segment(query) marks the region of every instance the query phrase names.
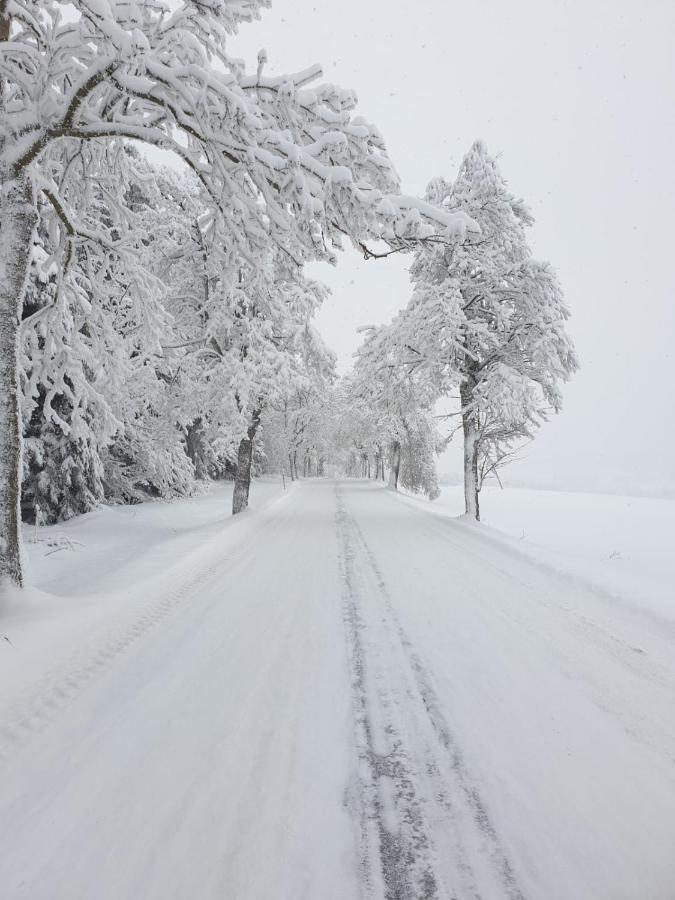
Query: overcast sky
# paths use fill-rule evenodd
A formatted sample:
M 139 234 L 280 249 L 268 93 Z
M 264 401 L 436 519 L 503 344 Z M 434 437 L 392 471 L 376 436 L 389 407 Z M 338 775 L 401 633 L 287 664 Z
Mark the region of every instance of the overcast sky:
M 453 178 L 463 154 L 476 137 L 485 139 L 491 152 L 500 154 L 502 170 L 514 192 L 527 200 L 538 220 L 530 233 L 534 252 L 558 268 L 572 314 L 570 325 L 583 367 L 565 391 L 565 410 L 544 428 L 509 475 L 568 487 L 599 488 L 675 486 L 672 456 L 675 427 L 673 364 L 675 257 L 675 1 L 667 0 L 473 0 L 470 4 L 444 0 L 322 0 L 276 0 L 261 22 L 244 28 L 231 50 L 253 62 L 260 47 L 268 49 L 270 73 L 299 69 L 320 61 L 327 79 L 358 91 L 360 113 L 380 126 L 406 192 L 420 194 L 434 174 Z M 323 266 L 320 274 L 334 292 L 318 320 L 320 331 L 338 354 L 344 371 L 359 340 L 355 327 L 387 320 L 408 302 L 409 288 L 406 257 L 365 263 L 349 251 L 335 271 Z M 456 450 L 442 459 L 441 470 L 457 470 Z

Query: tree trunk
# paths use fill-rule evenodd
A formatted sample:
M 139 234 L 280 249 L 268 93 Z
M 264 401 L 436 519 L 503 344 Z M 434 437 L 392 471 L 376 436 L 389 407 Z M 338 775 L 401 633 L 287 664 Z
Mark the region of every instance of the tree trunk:
M 200 416 L 186 428 L 186 452 L 193 464 L 196 478 L 200 480 L 205 480 L 208 476 L 208 469 L 205 458 L 206 452 L 203 421 Z
M 377 445 L 376 464 L 376 479 L 384 481 L 385 480 L 384 465 L 384 453 L 381 445 Z
M 248 429 L 246 437 L 242 438 L 238 449 L 237 468 L 233 496 L 232 514 L 236 515 L 245 509 L 248 505 L 251 477 L 251 471 L 254 439 L 260 422 L 261 410 L 255 410 L 252 416 L 251 424 Z
M 475 411 L 469 408 L 473 400 L 471 386 L 465 382 L 460 385 L 460 395 L 463 412 L 462 416 L 463 422 L 464 446 L 464 479 L 465 513 L 480 521 L 478 478 L 478 461 L 479 437 Z
M 23 579 L 22 567 L 20 507 L 22 468 L 22 428 L 19 397 L 18 355 L 21 314 L 25 284 L 30 258 L 36 216 L 32 185 L 26 176 L 9 181 L 0 173 L 0 452 L 0 582 L 8 578 L 21 586 Z
M 398 440 L 392 442 L 390 449 L 390 468 L 388 485 L 390 489 L 397 490 L 400 469 L 401 457 L 401 446 Z
M 290 477 L 291 481 L 294 481 L 295 479 L 293 464 L 293 457 L 291 452 L 289 452 L 288 456 Z

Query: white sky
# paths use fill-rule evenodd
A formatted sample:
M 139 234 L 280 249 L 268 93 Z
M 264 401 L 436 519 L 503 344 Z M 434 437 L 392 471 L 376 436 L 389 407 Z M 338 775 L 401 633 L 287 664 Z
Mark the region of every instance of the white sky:
M 471 4 L 444 0 L 277 0 L 261 22 L 245 28 L 230 48 L 254 64 L 259 47 L 268 49 L 270 72 L 292 71 L 320 61 L 327 79 L 357 90 L 362 114 L 380 126 L 406 192 L 421 193 L 432 175 L 454 176 L 461 157 L 476 137 L 485 138 L 492 153 L 500 153 L 502 169 L 514 192 L 526 198 L 538 220 L 530 235 L 536 254 L 558 268 L 573 316 L 570 323 L 583 368 L 566 388 L 564 413 L 543 427 L 524 460 L 511 468 L 510 476 L 571 487 L 632 488 L 675 485 L 671 461 L 675 429 L 672 350 L 675 325 L 673 286 L 675 171 L 675 0 L 472 0 Z M 320 275 L 335 293 L 318 318 L 318 326 L 346 369 L 358 341 L 356 326 L 388 320 L 409 298 L 406 257 L 365 263 L 354 253 L 346 253 L 337 271 L 323 266 Z M 455 450 L 441 462 L 441 470 L 457 470 Z

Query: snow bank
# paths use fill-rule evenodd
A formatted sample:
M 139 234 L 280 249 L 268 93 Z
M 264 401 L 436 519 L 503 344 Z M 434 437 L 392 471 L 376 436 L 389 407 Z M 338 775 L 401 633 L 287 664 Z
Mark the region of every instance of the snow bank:
M 231 516 L 232 483 L 214 483 L 204 495 L 174 502 L 149 502 L 134 506 L 102 507 L 70 521 L 38 529 L 25 527 L 27 587 L 21 591 L 6 591 L 0 600 L 0 717 L 4 703 L 23 690 L 29 691 L 46 664 L 57 666 L 62 656 L 68 656 L 73 648 L 93 644 L 107 634 L 114 625 L 124 631 L 129 622 L 157 614 L 155 608 L 164 597 L 174 594 L 242 542 L 250 541 L 274 503 L 287 493 L 280 479 L 255 480 L 251 488 L 251 508 L 235 518 Z
M 212 483 L 203 495 L 172 502 L 157 501 L 129 506 L 102 506 L 92 512 L 60 524 L 37 529 L 25 527 L 24 538 L 28 556 L 27 583 L 45 592 L 69 597 L 128 586 L 155 574 L 197 548 L 235 522 L 231 516 L 232 482 Z M 251 511 L 264 508 L 284 490 L 281 480 L 271 478 L 254 481 L 251 490 Z

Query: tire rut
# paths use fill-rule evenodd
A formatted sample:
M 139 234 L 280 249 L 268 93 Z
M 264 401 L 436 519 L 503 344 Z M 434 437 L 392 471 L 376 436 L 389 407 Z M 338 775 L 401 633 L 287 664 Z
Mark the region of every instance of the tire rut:
M 389 900 L 478 900 L 489 897 L 525 900 L 486 805 L 466 763 L 464 755 L 445 718 L 430 677 L 400 623 L 379 566 L 357 522 L 347 511 L 340 487 L 336 486 L 336 521 L 343 592 L 343 612 L 349 657 L 358 769 L 348 806 L 358 822 L 361 873 L 365 897 Z

